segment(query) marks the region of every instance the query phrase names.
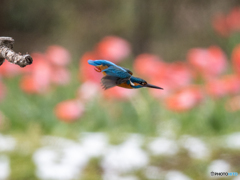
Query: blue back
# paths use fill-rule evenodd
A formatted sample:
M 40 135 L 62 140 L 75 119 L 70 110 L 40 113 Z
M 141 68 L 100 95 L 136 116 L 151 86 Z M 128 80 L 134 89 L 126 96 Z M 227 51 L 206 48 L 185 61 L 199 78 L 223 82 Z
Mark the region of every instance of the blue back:
M 88 62 L 90 65 L 97 66 L 101 65 L 106 66 L 117 66 L 117 65 L 109 61 L 105 60 L 88 60 Z
M 100 65 L 104 66 L 108 66 L 108 68 L 102 71 L 104 72 L 108 75 L 117 77 L 122 78 L 130 78 L 131 76 L 125 69 L 109 61 L 105 60 L 88 60 L 88 63 L 91 65 L 96 66 L 100 66 Z

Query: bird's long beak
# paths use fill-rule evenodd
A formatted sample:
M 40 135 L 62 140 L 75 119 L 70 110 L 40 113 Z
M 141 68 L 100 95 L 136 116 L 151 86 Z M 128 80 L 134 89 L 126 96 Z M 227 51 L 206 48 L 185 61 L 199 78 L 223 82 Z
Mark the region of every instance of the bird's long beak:
M 147 84 L 143 86 L 146 87 L 158 89 L 162 89 L 163 91 L 163 88 L 153 85 L 149 84 Z

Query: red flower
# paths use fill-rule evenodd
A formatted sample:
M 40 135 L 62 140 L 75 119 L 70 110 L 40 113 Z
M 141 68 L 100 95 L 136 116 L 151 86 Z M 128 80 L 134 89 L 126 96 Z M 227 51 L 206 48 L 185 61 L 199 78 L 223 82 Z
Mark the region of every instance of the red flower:
M 35 62 L 35 66 L 33 68 L 33 72 L 32 76 L 35 82 L 38 86 L 40 92 L 45 92 L 48 88 L 50 84 L 51 80 L 52 69 L 49 63 L 45 61 L 37 61 L 39 62 Z
M 162 79 L 154 78 L 153 79 L 149 81 L 149 83 L 163 88 L 165 90 L 161 90 L 152 88 L 148 88 L 148 89 L 150 93 L 153 97 L 161 99 L 168 96 L 173 90 L 173 89 L 170 82 L 167 79 L 161 78 Z
M 238 94 L 240 91 L 240 80 L 238 76 L 231 74 L 233 75 L 227 75 L 223 76 L 219 79 L 212 80 L 207 83 L 206 86 L 206 90 L 208 94 L 214 97 L 222 97 L 226 95 L 234 94 Z
M 162 72 L 157 75 L 151 77 L 149 82 L 152 84 L 165 88 L 164 89 L 163 91 L 160 91 L 156 89 L 149 89 L 150 93 L 155 97 L 160 98 L 168 96 L 171 92 L 177 89 L 187 86 L 191 83 L 193 74 L 187 64 L 186 64 L 182 62 L 174 62 L 176 63 L 166 64 L 164 66 L 164 70 L 162 70 Z
M 202 49 L 198 48 L 192 49 L 188 52 L 187 57 L 188 60 L 193 67 L 203 75 L 203 77 L 207 78 L 209 77 L 213 77 L 222 73 L 226 68 L 227 62 L 226 57 L 224 53 L 219 47 L 216 46 L 212 46 L 207 49 Z
M 51 81 L 56 84 L 60 85 L 64 85 L 69 83 L 70 81 L 70 73 L 66 68 L 62 67 L 57 67 L 53 68 L 51 75 Z
M 208 94 L 214 97 L 222 97 L 226 95 L 227 93 L 226 88 L 223 81 L 219 79 L 213 79 L 215 80 L 210 80 L 206 85 L 205 87 Z
M 213 28 L 214 28 L 216 32 L 225 37 L 227 37 L 229 35 L 230 31 L 225 15 L 221 14 L 216 15 L 213 19 Z
M 175 111 L 185 111 L 190 109 L 194 107 L 202 101 L 203 97 L 202 92 L 200 88 L 196 86 L 191 86 L 183 89 L 174 94 L 170 95 L 167 99 L 166 97 L 166 105 L 168 109 Z
M 84 107 L 82 103 L 77 100 L 73 100 L 75 99 L 71 100 L 63 101 L 57 104 L 54 111 L 57 118 L 65 122 L 72 122 L 80 118 L 82 115 L 84 111 Z
M 137 56 L 134 62 L 134 64 L 133 66 L 136 73 L 142 76 L 146 77 L 150 79 L 151 78 L 155 78 L 163 75 L 165 70 L 165 63 L 157 56 L 149 54 L 142 54 L 138 56 Z
M 20 85 L 21 89 L 27 93 L 31 93 L 29 94 L 35 93 L 39 93 L 40 91 L 40 90 L 36 82 L 35 82 L 33 77 L 31 76 L 24 76 L 21 80 Z
M 97 55 L 95 53 L 91 52 L 86 52 L 82 57 L 80 60 L 79 72 L 79 76 L 80 80 L 87 81 L 91 81 L 95 82 L 100 83 L 102 77 L 101 73 L 96 72 L 94 69 L 94 67 L 88 64 L 88 60 L 91 59 L 93 60 L 98 59 Z
M 119 37 L 113 36 L 108 36 L 104 38 L 97 44 L 96 51 L 102 60 L 103 59 L 109 60 L 116 63 L 122 60 L 127 57 L 130 53 L 130 47 L 129 43 L 125 40 Z
M 25 68 L 22 68 L 17 65 L 10 63 L 9 61 L 5 60 L 3 64 L 0 67 L 0 73 L 2 76 L 9 77 L 13 77 L 18 75 L 23 71 L 21 70 Z
M 240 43 L 239 45 L 235 47 L 232 53 L 232 59 L 233 67 L 237 74 L 240 76 Z
M 228 15 L 219 14 L 217 15 L 213 18 L 213 26 L 216 31 L 217 32 L 221 35 L 224 36 L 228 36 L 231 32 L 240 31 L 240 7 L 236 7 L 235 9 L 234 7 Z
M 235 7 L 235 9 L 234 7 L 228 15 L 227 14 L 226 20 L 230 30 L 233 31 L 240 31 L 240 7 Z
M 70 57 L 70 53 L 63 47 L 56 45 L 52 45 L 54 46 L 49 46 L 46 52 L 46 59 L 52 63 L 54 65 L 60 66 L 64 66 L 68 64 L 69 64 L 70 60 L 71 60 Z
M 240 96 L 239 95 L 234 97 L 233 97 L 227 100 L 226 104 L 225 105 L 226 110 L 230 111 L 231 112 L 239 111 L 240 109 Z
M 238 94 L 240 91 L 240 78 L 237 76 L 233 74 L 229 75 L 227 75 L 222 78 L 223 81 L 226 88 L 227 93 L 230 94 Z
M 27 67 L 22 68 L 23 73 L 28 74 L 29 74 L 33 73 L 34 69 L 34 67 L 38 65 L 38 62 L 46 61 L 46 57 L 45 54 L 39 53 L 32 53 L 31 56 L 33 59 L 33 63 L 29 66 L 25 66 Z
M 77 92 L 77 97 L 85 102 L 85 101 L 89 101 L 90 100 L 96 96 L 101 92 L 100 85 L 101 84 L 93 82 L 89 81 L 86 81 L 88 82 L 84 82 L 79 88 Z
M 44 59 L 36 59 L 33 65 L 31 65 L 31 72 L 29 72 L 29 74 L 23 77 L 21 83 L 21 87 L 25 92 L 30 93 L 43 93 L 47 91 L 50 85 L 51 79 L 52 69 L 49 63 Z
M 113 87 L 113 88 L 103 91 L 103 94 L 106 99 L 115 100 L 115 99 L 118 100 L 127 100 L 129 99 L 136 94 L 136 90 L 122 88 L 120 87 Z
M 165 77 L 164 78 L 170 83 L 172 88 L 174 89 L 177 88 L 184 87 L 190 84 L 192 80 L 192 73 L 190 69 L 187 64 L 186 64 L 182 62 L 175 62 L 166 66 L 165 75 Z

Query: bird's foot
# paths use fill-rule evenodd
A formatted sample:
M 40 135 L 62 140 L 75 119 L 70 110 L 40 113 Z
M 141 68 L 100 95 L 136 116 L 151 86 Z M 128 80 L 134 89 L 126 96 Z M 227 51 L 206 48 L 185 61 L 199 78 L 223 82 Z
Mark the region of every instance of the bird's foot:
M 97 72 L 101 72 L 102 70 L 100 68 L 96 67 L 95 68 L 94 70 Z

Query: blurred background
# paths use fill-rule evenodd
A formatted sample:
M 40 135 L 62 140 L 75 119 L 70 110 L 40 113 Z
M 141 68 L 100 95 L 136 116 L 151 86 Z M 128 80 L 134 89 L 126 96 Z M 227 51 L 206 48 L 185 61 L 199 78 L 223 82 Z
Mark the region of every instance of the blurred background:
M 200 1 L 192 0 L 175 1 L 171 0 L 152 1 L 144 0 L 129 0 L 113 1 L 109 0 L 53 1 L 2 0 L 0 15 L 0 36 L 14 37 L 14 51 L 23 53 L 28 52 L 33 58 L 33 64 L 23 68 L 5 61 L 0 68 L 0 179 L 23 180 L 31 179 L 52 180 L 70 180 L 74 179 L 89 180 L 101 179 L 106 180 L 193 180 L 212 179 L 210 172 L 236 172 L 234 176 L 220 178 L 240 180 L 240 155 L 240 94 L 240 1 L 234 0 L 204 0 Z M 90 60 L 105 59 L 132 70 L 135 76 L 145 79 L 150 83 L 164 88 L 164 90 L 145 89 L 131 90 L 115 87 L 106 91 L 102 90 L 100 83 L 103 74 L 98 73 L 86 62 Z

